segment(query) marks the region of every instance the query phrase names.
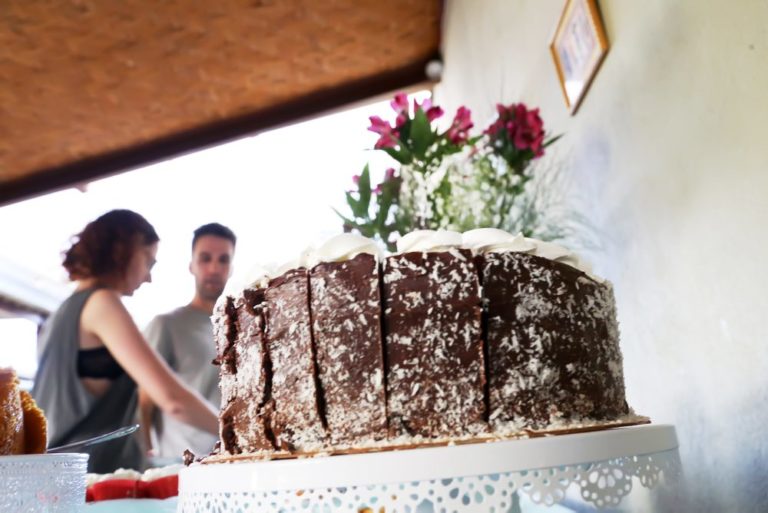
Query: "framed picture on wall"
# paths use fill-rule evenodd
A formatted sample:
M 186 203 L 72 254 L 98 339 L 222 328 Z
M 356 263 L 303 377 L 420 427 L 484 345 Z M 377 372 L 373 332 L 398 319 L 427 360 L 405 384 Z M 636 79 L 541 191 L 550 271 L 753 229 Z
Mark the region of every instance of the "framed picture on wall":
M 597 5 L 595 0 L 567 0 L 550 45 L 550 49 L 567 106 L 573 116 L 582 101 L 589 86 L 608 51 L 608 42 Z

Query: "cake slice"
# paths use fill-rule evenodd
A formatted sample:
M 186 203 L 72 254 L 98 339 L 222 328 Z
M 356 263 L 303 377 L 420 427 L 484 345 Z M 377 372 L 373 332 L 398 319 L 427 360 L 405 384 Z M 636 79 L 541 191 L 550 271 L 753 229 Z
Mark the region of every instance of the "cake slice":
M 312 268 L 310 274 L 312 333 L 315 346 L 318 372 L 330 442 L 336 447 L 384 439 L 387 434 L 383 355 L 381 332 L 381 311 L 378 262 L 372 254 L 360 254 L 348 261 L 321 263 Z
M 437 252 L 409 252 L 388 257 L 383 262 L 383 293 L 388 421 L 390 436 L 415 435 L 434 438 L 477 434 L 485 430 L 484 384 L 485 380 L 483 345 L 481 335 L 481 299 L 477 273 L 470 250 L 451 249 Z
M 527 428 L 542 429 L 577 423 L 583 420 L 612 419 L 627 413 L 613 293 L 609 283 L 598 282 L 585 273 L 569 265 L 538 256 L 509 251 L 483 254 L 477 258 L 487 312 L 489 420 L 495 431 L 502 434 Z
M 220 415 L 220 435 L 225 451 L 231 454 L 252 453 L 274 450 L 275 445 L 271 427 L 271 416 L 270 377 L 271 367 L 266 349 L 266 342 L 264 334 L 264 289 L 245 289 L 239 296 L 229 299 L 223 308 L 227 313 L 225 324 L 216 328 L 217 346 L 222 364 L 220 374 L 220 383 L 222 394 L 222 409 Z M 226 342 L 219 341 L 226 337 Z
M 276 448 L 295 452 L 313 452 L 323 447 L 325 436 L 325 427 L 319 403 L 318 384 L 311 330 L 311 317 L 309 303 L 309 278 L 306 268 L 297 268 L 289 271 L 270 281 L 265 293 L 266 305 L 266 329 L 267 353 L 272 366 L 272 380 L 271 395 L 274 405 L 271 426 Z
M 236 385 L 235 381 L 236 371 L 235 341 L 237 337 L 237 317 L 233 296 L 221 296 L 215 305 L 212 317 L 214 340 L 216 351 L 216 357 L 212 363 L 220 367 L 219 372 L 220 379 L 219 383 L 222 399 L 222 408 L 234 399 L 236 392 Z

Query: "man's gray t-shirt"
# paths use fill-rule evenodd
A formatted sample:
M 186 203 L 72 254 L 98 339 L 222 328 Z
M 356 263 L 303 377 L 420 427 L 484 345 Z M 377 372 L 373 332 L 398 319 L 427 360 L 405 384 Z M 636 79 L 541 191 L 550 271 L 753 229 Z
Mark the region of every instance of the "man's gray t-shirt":
M 221 401 L 218 385 L 218 368 L 211 363 L 216 356 L 212 324 L 209 313 L 190 306 L 184 306 L 166 314 L 159 315 L 152 320 L 145 330 L 145 335 L 149 343 L 161 354 L 183 382 L 199 392 L 218 409 Z M 162 458 L 181 459 L 185 449 L 189 449 L 198 456 L 209 454 L 217 440 L 216 436 L 183 423 L 167 415 L 156 409 L 154 423 L 157 440 L 158 455 Z

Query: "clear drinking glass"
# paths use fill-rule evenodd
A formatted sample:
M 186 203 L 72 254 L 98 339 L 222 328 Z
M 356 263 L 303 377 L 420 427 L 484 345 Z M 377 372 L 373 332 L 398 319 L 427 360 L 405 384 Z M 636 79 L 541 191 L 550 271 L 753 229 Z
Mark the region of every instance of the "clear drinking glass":
M 85 502 L 85 489 L 88 454 L 80 454 L 64 453 L 57 454 L 22 455 L 14 456 L 0 456 L 0 512 L 36 513 L 60 513 L 77 511 Z

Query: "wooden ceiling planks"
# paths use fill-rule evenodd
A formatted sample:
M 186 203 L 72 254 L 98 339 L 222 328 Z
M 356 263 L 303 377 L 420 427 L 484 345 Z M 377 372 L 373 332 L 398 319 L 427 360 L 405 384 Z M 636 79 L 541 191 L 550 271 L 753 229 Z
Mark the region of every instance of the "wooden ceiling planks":
M 65 187 L 318 114 L 400 88 L 426 82 L 425 63 L 439 57 L 442 2 L 437 0 L 250 0 L 168 1 L 123 0 L 119 2 L 75 0 L 48 2 L 5 0 L 0 7 L 0 204 Z

